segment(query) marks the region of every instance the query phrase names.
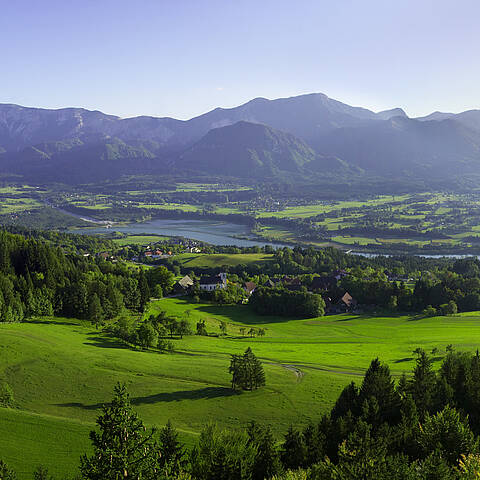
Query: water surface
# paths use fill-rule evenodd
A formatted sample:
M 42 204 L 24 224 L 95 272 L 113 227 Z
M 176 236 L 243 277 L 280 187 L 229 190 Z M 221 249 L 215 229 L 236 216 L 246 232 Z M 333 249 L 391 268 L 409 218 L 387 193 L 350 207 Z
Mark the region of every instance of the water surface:
M 129 224 L 121 226 L 113 225 L 111 228 L 99 227 L 84 229 L 76 229 L 75 233 L 84 233 L 88 234 L 105 233 L 116 231 L 128 234 L 151 234 L 169 236 L 179 236 L 204 242 L 216 245 L 232 245 L 240 247 L 271 245 L 276 248 L 285 246 L 279 243 L 273 243 L 254 239 L 242 238 L 237 237 L 247 237 L 251 236 L 248 226 L 244 225 L 220 221 L 209 220 L 171 219 L 157 219 L 146 222 Z

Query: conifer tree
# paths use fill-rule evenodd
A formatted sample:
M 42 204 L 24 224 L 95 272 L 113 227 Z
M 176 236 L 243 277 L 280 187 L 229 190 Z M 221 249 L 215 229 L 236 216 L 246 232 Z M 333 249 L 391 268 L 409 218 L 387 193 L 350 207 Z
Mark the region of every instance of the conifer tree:
M 377 401 L 380 414 L 378 419 L 380 423 L 384 422 L 391 423 L 400 418 L 400 398 L 395 389 L 395 385 L 390 373 L 389 366 L 382 364 L 377 357 L 371 363 L 364 377 L 359 393 L 359 405 L 363 407 L 366 400 L 370 402 L 373 397 Z
M 293 470 L 302 467 L 305 463 L 306 450 L 303 437 L 300 432 L 291 425 L 286 433 L 284 442 L 282 446 L 281 459 L 283 466 L 287 469 L 291 469 Z
M 0 459 L 0 480 L 16 480 L 17 478 L 15 472 L 12 470 Z
M 139 273 L 138 285 L 140 296 L 140 311 L 144 311 L 146 306 L 150 299 L 150 291 L 147 279 L 144 271 L 142 267 Z
M 261 426 L 252 421 L 247 428 L 248 440 L 255 448 L 255 459 L 252 474 L 252 480 L 262 480 L 273 477 L 275 475 L 281 470 L 281 466 L 278 452 L 275 443 L 276 443 L 271 430 L 270 426 Z
M 265 376 L 262 364 L 253 353 L 249 346 L 243 355 L 232 355 L 229 370 L 232 375 L 232 389 L 236 389 L 238 387 L 245 390 L 253 390 L 265 385 Z
M 81 478 L 87 480 L 104 480 L 137 479 L 148 480 L 158 478 L 160 453 L 153 439 L 155 431 L 147 433 L 143 423 L 133 409 L 130 402 L 128 394 L 124 385 L 117 384 L 114 390 L 114 397 L 112 403 L 103 407 L 103 414 L 96 419 L 101 432 L 91 431 L 90 436 L 93 446 L 93 455 L 89 457 L 85 455 L 81 456 L 80 468 Z
M 89 317 L 90 321 L 94 324 L 97 329 L 102 322 L 103 318 L 103 310 L 101 306 L 100 300 L 97 293 L 93 293 L 89 300 Z
M 182 465 L 184 464 L 185 450 L 184 445 L 178 441 L 178 433 L 169 420 L 165 426 L 159 432 L 159 445 L 161 453 L 160 461 L 159 462 L 161 467 L 170 475 L 177 475 L 181 470 Z
M 410 386 L 412 397 L 416 405 L 421 419 L 423 419 L 426 414 L 432 410 L 433 404 L 433 399 L 435 391 L 435 373 L 432 368 L 432 363 L 425 351 L 420 349 L 417 359 L 412 380 Z
M 33 480 L 54 480 L 52 476 L 49 473 L 48 468 L 45 467 L 41 465 L 34 470 L 33 475 Z

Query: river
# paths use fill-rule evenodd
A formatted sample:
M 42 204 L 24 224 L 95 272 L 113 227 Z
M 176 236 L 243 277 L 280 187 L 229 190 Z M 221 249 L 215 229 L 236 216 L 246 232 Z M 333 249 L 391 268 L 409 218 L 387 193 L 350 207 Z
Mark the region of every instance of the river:
M 248 226 L 220 221 L 209 220 L 169 219 L 157 219 L 146 222 L 123 225 L 113 225 L 108 229 L 104 227 L 97 227 L 71 230 L 75 233 L 94 234 L 100 233 L 104 234 L 114 231 L 121 232 L 127 234 L 150 234 L 166 236 L 179 236 L 204 242 L 215 245 L 232 245 L 240 247 L 259 246 L 269 245 L 275 248 L 283 247 L 283 244 L 245 238 L 250 236 L 250 232 Z

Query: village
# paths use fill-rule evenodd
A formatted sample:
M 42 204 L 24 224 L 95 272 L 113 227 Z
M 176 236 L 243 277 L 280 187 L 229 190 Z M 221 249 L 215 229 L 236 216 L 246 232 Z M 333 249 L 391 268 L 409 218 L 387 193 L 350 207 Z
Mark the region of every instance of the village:
M 284 289 L 288 291 L 305 291 L 311 294 L 317 294 L 321 295 L 325 303 L 325 314 L 335 314 L 351 312 L 354 313 L 359 313 L 357 301 L 346 291 L 342 294 L 334 297 L 331 292 L 335 290 L 340 279 L 349 274 L 344 270 L 337 270 L 327 277 L 315 276 L 311 284 L 307 286 L 299 277 L 294 277 L 286 276 L 269 278 L 261 287 L 271 289 Z M 225 290 L 229 284 L 228 276 L 226 272 L 221 272 L 216 275 L 201 276 L 197 281 L 193 279 L 187 274 L 174 283 L 173 289 L 174 295 L 192 295 L 197 287 L 202 292 L 206 292 L 210 293 L 219 290 Z M 259 286 L 254 281 L 247 281 L 241 283 L 241 288 L 245 293 L 246 297 L 243 303 L 247 303 L 249 298 Z

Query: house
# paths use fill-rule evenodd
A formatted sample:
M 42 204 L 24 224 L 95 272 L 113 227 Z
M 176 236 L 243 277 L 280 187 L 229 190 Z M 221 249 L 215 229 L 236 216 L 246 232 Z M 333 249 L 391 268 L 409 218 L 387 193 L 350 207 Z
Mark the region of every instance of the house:
M 217 289 L 225 289 L 227 285 L 227 274 L 223 272 L 215 276 L 201 277 L 199 285 L 200 289 L 206 291 L 213 291 Z
M 243 286 L 243 288 L 248 295 L 251 295 L 254 291 L 255 290 L 257 285 L 253 282 L 245 282 Z
M 346 271 L 342 269 L 340 269 L 333 272 L 332 275 L 336 280 L 339 280 L 344 277 L 349 275 L 350 274 Z
M 321 290 L 330 290 L 335 287 L 337 283 L 337 279 L 335 277 L 331 276 L 327 276 L 323 277 L 319 276 L 315 276 L 317 277 L 314 277 L 311 285 L 310 288 L 312 291 Z
M 336 309 L 339 311 L 347 312 L 348 311 L 352 311 L 357 305 L 357 301 L 347 292 L 345 292 L 345 293 L 339 300 L 336 305 Z
M 176 282 L 173 287 L 174 291 L 177 293 L 186 293 L 193 287 L 194 283 L 192 279 L 187 275 L 181 279 Z
M 271 279 L 269 279 L 265 282 L 263 286 L 268 288 L 272 288 L 276 287 L 279 282 L 280 284 L 280 280 L 275 278 Z

